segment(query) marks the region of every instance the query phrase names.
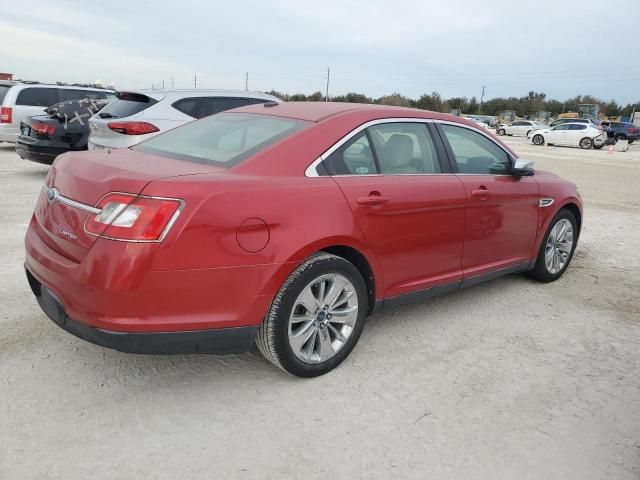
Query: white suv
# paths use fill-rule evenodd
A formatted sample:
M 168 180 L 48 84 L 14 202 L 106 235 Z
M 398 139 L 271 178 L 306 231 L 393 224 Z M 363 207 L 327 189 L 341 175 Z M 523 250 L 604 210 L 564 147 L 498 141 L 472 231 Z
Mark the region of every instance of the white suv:
M 33 83 L 25 83 L 9 81 L 1 81 L 0 86 L 0 142 L 6 142 L 15 143 L 20 133 L 20 124 L 23 118 L 28 116 L 41 115 L 47 107 L 65 101 L 87 98 L 96 99 L 104 99 L 115 98 L 115 93 L 109 90 L 76 86 L 68 86 Z
M 282 102 L 277 97 L 259 92 L 191 89 L 189 90 L 147 90 L 119 92 L 118 99 L 106 106 L 96 115 L 90 119 L 90 133 L 88 145 L 89 150 L 129 147 L 158 134 L 199 118 L 231 109 L 255 103 Z

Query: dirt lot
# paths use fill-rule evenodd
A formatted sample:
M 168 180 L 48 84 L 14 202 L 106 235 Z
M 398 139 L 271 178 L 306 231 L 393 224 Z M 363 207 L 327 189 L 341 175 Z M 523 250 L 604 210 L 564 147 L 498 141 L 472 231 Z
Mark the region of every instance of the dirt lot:
M 516 275 L 371 318 L 356 349 L 339 369 L 321 378 L 306 380 L 290 377 L 257 356 L 145 356 L 124 354 L 94 346 L 65 333 L 43 315 L 28 289 L 23 270 L 23 235 L 47 168 L 20 160 L 8 145 L 0 146 L 0 181 L 5 192 L 0 204 L 0 479 L 192 479 L 364 478 L 557 479 L 640 479 L 640 145 L 625 153 L 528 146 L 523 139 L 507 139 L 523 156 L 576 182 L 586 202 L 585 228 L 574 260 L 563 279 L 545 286 Z

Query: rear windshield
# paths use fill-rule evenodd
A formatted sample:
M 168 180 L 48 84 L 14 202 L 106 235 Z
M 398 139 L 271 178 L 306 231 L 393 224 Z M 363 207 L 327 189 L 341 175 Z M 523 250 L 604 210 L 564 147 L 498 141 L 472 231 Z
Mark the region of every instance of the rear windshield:
M 148 140 L 131 148 L 135 150 L 170 158 L 227 167 L 233 166 L 275 143 L 304 128 L 309 122 L 294 119 L 252 114 L 222 113 L 189 123 Z
M 1 105 L 3 101 L 6 94 L 11 87 L 6 85 L 0 85 L 0 103 Z
M 99 115 L 102 118 L 123 118 L 131 116 L 138 113 L 155 104 L 158 101 L 143 94 L 131 93 L 120 93 L 117 100 L 113 101 L 102 110 Z

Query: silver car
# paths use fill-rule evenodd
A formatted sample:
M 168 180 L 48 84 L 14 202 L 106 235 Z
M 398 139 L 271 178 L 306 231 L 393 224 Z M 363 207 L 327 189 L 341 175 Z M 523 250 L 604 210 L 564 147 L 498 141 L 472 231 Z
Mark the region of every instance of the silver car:
M 76 100 L 87 98 L 98 100 L 115 98 L 115 93 L 109 90 L 77 86 L 52 85 L 36 83 L 28 83 L 9 81 L 0 81 L 0 142 L 6 142 L 15 143 L 20 133 L 20 124 L 23 118 L 30 116 L 43 115 L 46 107 L 68 100 Z
M 88 145 L 89 150 L 129 147 L 158 134 L 199 118 L 231 109 L 255 103 L 280 102 L 278 98 L 264 93 L 243 91 L 192 89 L 188 90 L 146 90 L 119 92 L 118 99 L 108 105 L 90 120 L 90 133 Z

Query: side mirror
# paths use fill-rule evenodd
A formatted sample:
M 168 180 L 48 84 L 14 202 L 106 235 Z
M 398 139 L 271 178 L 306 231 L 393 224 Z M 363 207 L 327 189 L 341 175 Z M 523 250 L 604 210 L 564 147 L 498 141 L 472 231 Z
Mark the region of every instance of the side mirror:
M 511 169 L 511 173 L 513 176 L 520 177 L 533 176 L 535 173 L 534 167 L 534 162 L 529 160 L 518 158 L 515 163 Z

